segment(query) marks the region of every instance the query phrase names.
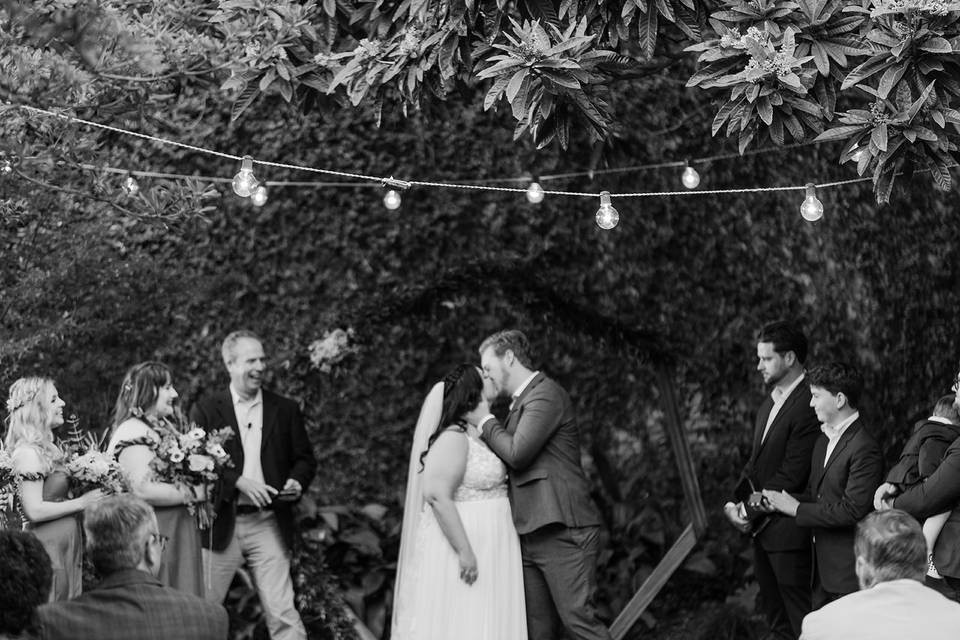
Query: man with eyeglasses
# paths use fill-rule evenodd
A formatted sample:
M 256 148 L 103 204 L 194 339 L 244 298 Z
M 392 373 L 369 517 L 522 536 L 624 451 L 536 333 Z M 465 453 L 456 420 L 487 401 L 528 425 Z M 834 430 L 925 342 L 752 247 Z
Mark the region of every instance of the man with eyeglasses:
M 159 533 L 154 511 L 146 502 L 130 495 L 119 495 L 106 498 L 86 509 L 84 515 L 87 553 L 102 581 L 97 587 L 72 600 L 52 603 L 40 607 L 37 612 L 41 640 L 209 640 L 226 640 L 228 633 L 228 617 L 223 607 L 165 585 L 156 579 L 167 538 Z

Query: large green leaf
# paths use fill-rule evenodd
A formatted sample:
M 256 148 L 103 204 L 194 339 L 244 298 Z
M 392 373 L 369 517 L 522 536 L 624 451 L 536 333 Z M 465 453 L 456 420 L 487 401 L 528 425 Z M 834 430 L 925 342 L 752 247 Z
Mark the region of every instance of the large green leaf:
M 851 70 L 844 79 L 841 85 L 841 91 L 845 90 L 853 86 L 862 82 L 873 75 L 895 64 L 895 60 L 885 53 L 873 57 Z

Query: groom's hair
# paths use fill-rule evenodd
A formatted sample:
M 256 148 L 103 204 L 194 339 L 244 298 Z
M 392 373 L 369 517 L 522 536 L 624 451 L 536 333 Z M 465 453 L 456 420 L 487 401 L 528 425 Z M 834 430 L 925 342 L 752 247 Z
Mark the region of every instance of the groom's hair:
M 801 365 L 805 362 L 808 350 L 808 342 L 804 333 L 795 323 L 788 321 L 776 321 L 764 325 L 758 333 L 757 342 L 765 342 L 772 343 L 774 351 L 782 356 L 789 351 L 793 351 L 797 360 Z
M 526 336 L 520 330 L 505 330 L 493 334 L 486 338 L 481 344 L 478 350 L 481 355 L 487 348 L 493 347 L 496 357 L 502 357 L 508 349 L 513 352 L 519 363 L 528 369 L 534 368 L 531 360 L 529 342 Z

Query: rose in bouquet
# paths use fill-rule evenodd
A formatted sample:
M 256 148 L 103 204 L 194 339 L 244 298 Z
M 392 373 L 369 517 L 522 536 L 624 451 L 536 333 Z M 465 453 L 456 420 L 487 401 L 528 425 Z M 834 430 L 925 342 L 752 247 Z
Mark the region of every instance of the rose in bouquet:
M 0 529 L 6 528 L 8 520 L 7 514 L 12 513 L 18 489 L 17 486 L 17 475 L 15 471 L 11 457 L 5 449 L 0 448 Z
M 150 465 L 158 480 L 173 484 L 194 498 L 187 503 L 188 510 L 197 516 L 198 523 L 202 529 L 209 528 L 213 517 L 213 504 L 210 493 L 212 486 L 219 477 L 222 469 L 234 466 L 222 444 L 234 435 L 230 427 L 208 432 L 194 425 L 184 432 L 169 430 L 162 431 L 155 458 Z
M 91 449 L 83 453 L 74 453 L 66 460 L 65 469 L 71 483 L 70 491 L 73 496 L 78 496 L 95 489 L 100 489 L 107 495 L 127 492 L 129 488 L 126 477 L 118 463 L 104 453 L 96 449 Z

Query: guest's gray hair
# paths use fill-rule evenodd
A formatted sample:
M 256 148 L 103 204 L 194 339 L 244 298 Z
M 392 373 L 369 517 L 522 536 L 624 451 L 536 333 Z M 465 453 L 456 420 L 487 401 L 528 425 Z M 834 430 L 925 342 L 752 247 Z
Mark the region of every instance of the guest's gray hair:
M 143 558 L 146 541 L 154 533 L 150 530 L 155 521 L 154 509 L 143 500 L 128 494 L 107 497 L 86 508 L 84 512 L 84 528 L 86 535 L 86 550 L 96 570 L 102 577 L 121 570 L 137 568 Z
M 263 340 L 255 333 L 246 329 L 240 329 L 227 335 L 222 344 L 221 353 L 225 365 L 231 364 L 235 358 L 235 348 L 238 341 L 242 339 L 252 339 L 263 344 Z
M 504 330 L 493 334 L 486 338 L 481 344 L 478 350 L 481 355 L 485 352 L 487 348 L 493 347 L 495 355 L 500 359 L 508 350 L 512 351 L 517 360 L 525 367 L 529 369 L 533 369 L 532 359 L 531 359 L 529 342 L 526 336 L 520 330 Z
M 919 522 L 909 514 L 899 509 L 889 510 L 871 513 L 861 520 L 857 527 L 854 549 L 855 555 L 866 564 L 865 571 L 867 575 L 861 577 L 861 588 L 867 588 L 877 583 L 906 578 L 923 581 L 927 566 L 927 551 L 925 539 Z

